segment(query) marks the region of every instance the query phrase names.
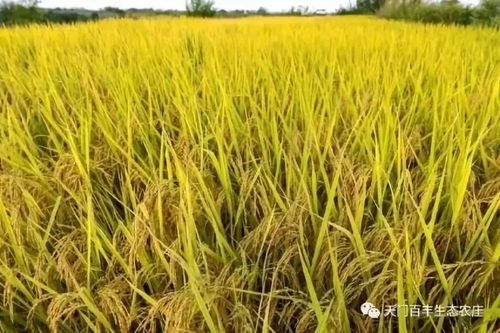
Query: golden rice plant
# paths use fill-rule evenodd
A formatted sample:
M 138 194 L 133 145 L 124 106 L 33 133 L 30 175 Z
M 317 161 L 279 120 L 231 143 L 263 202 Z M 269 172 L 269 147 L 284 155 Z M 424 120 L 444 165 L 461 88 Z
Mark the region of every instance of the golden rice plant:
M 59 26 L 0 28 L 0 332 L 498 332 L 500 313 L 500 34 L 498 30 L 401 23 L 366 17 L 323 18 L 173 19 L 109 20 L 96 23 Z M 485 311 L 477 315 L 386 315 L 391 305 L 444 307 L 481 306 Z M 377 320 L 363 314 L 359 307 L 367 301 L 383 311 Z

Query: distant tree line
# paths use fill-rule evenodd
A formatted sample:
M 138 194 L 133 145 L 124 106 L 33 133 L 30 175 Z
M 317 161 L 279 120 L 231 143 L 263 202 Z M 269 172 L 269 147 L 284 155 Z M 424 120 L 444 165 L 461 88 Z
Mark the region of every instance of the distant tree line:
M 184 11 L 174 10 L 166 10 L 140 9 L 133 8 L 125 10 L 113 7 L 106 7 L 97 11 L 58 8 L 50 9 L 38 8 L 38 0 L 24 0 L 15 2 L 0 2 L 0 25 L 6 25 L 38 23 L 69 23 L 91 21 L 111 17 L 136 17 L 162 15 L 175 16 L 186 15 L 196 17 L 241 17 L 257 15 L 262 16 L 270 15 L 295 16 L 324 15 L 329 14 L 323 10 L 313 11 L 304 6 L 292 7 L 289 11 L 279 12 L 270 12 L 262 7 L 255 11 L 239 10 L 228 11 L 221 9 L 216 9 L 213 0 L 189 0 Z M 339 15 L 366 14 L 375 15 L 390 19 L 408 20 L 426 23 L 439 23 L 464 25 L 475 24 L 500 27 L 500 0 L 482 0 L 479 6 L 468 6 L 460 4 L 457 0 L 441 0 L 441 2 L 427 2 L 420 0 L 357 0 L 356 5 L 349 8 L 343 8 L 332 14 Z
M 256 11 L 240 10 L 227 11 L 222 9 L 221 10 L 217 10 L 213 1 L 211 0 L 190 0 L 187 4 L 186 9 L 186 13 L 188 16 L 201 17 L 233 17 L 256 16 L 265 16 L 269 15 L 278 16 L 299 16 L 322 15 L 328 14 L 323 10 L 312 11 L 308 6 L 292 6 L 288 11 L 280 12 L 269 12 L 266 8 L 262 7 L 258 8 Z
M 34 23 L 71 23 L 81 21 L 98 20 L 98 13 L 92 13 L 89 15 L 84 15 L 69 11 L 47 10 L 43 10 L 37 7 L 38 1 L 24 1 L 22 2 L 2 2 L 0 5 L 0 25 L 20 25 Z
M 90 21 L 112 17 L 119 18 L 126 17 L 135 18 L 139 17 L 163 15 L 170 16 L 219 17 L 223 18 L 228 17 L 265 16 L 269 15 L 278 16 L 297 16 L 326 15 L 327 11 L 321 10 L 312 11 L 306 6 L 291 7 L 288 11 L 278 12 L 270 12 L 262 6 L 256 10 L 232 10 L 216 9 L 213 0 L 189 0 L 186 6 L 185 10 L 160 10 L 131 8 L 126 10 L 114 7 L 106 7 L 96 11 L 92 11 L 83 9 L 68 9 L 60 8 L 46 9 L 38 7 L 38 0 L 25 0 L 19 1 L 0 2 L 0 25 L 23 25 L 33 23 L 70 23 Z
M 470 6 L 461 4 L 458 0 L 443 0 L 440 2 L 424 2 L 417 0 L 412 1 L 391 2 L 380 8 L 377 12 L 379 16 L 390 19 L 407 20 L 425 23 L 437 23 L 463 25 L 474 25 L 493 26 L 500 27 L 500 0 L 482 0 L 478 6 Z
M 349 8 L 342 8 L 335 13 L 339 15 L 366 14 L 374 14 L 389 19 L 416 21 L 424 23 L 434 23 L 464 25 L 479 25 L 500 27 L 500 0 L 481 0 L 480 4 L 476 6 L 464 5 L 457 0 L 442 0 L 438 2 L 434 2 L 418 0 L 357 0 L 356 5 Z

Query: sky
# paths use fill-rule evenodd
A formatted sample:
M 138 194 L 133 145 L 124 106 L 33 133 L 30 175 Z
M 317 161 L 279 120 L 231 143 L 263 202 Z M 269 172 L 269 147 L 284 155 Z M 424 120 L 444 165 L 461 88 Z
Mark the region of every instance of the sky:
M 255 10 L 262 6 L 271 11 L 281 11 L 290 9 L 293 6 L 308 6 L 311 10 L 324 9 L 327 11 L 334 11 L 342 7 L 349 7 L 350 3 L 355 4 L 356 0 L 263 0 L 215 0 L 215 7 L 219 9 L 224 9 L 228 10 L 237 9 Z M 143 8 L 166 9 L 184 9 L 186 0 L 42 0 L 40 6 L 53 8 L 53 7 L 99 9 L 107 6 L 123 8 Z M 477 3 L 478 0 L 462 0 L 463 3 Z

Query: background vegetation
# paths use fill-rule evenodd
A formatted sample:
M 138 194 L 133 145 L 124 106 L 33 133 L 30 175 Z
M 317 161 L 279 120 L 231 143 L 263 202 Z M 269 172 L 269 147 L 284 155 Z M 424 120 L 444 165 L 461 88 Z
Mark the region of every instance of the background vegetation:
M 138 9 L 132 8 L 125 10 L 119 8 L 107 7 L 97 11 L 90 11 L 83 9 L 65 9 L 61 8 L 49 9 L 37 8 L 38 1 L 33 0 L 18 2 L 4 2 L 0 7 L 0 24 L 8 25 L 19 24 L 23 25 L 33 23 L 72 23 L 80 21 L 87 21 L 113 17 L 118 18 L 130 17 L 134 18 L 159 15 L 174 16 L 211 17 L 235 17 L 258 16 L 304 16 L 327 15 L 327 11 L 321 10 L 312 11 L 308 6 L 291 7 L 288 11 L 271 13 L 262 7 L 254 11 L 238 10 L 228 11 L 216 8 L 214 1 L 202 0 L 191 0 L 187 2 L 185 11 L 169 10 Z M 464 25 L 478 25 L 500 27 L 500 0 L 481 0 L 480 5 L 474 7 L 461 5 L 457 0 L 444 0 L 440 2 L 423 2 L 419 0 L 404 1 L 396 0 L 387 1 L 383 0 L 358 0 L 353 8 L 342 8 L 331 14 L 340 15 L 377 15 L 384 18 L 415 21 L 425 23 L 434 23 Z
M 500 0 L 482 0 L 479 6 L 474 7 L 461 5 L 458 1 L 452 1 L 449 0 L 435 3 L 429 3 L 417 1 L 415 2 L 402 2 L 404 3 L 392 2 L 387 4 L 379 10 L 378 14 L 382 17 L 393 19 L 399 19 L 415 21 L 426 23 L 436 23 L 465 25 L 474 24 L 500 27 Z
M 0 3 L 0 24 L 7 25 L 24 25 L 34 23 L 72 23 L 80 21 L 98 20 L 98 13 L 91 13 L 88 15 L 84 15 L 69 11 L 51 10 L 42 10 L 36 7 L 37 2 L 23 2 L 19 3 L 11 2 Z
M 187 5 L 186 10 L 186 12 L 188 16 L 200 17 L 214 17 L 217 11 L 214 7 L 214 2 L 205 0 L 190 0 Z
M 0 294 L 0 332 L 167 332 L 171 331 L 224 332 L 496 332 L 500 315 L 500 216 L 500 164 L 499 31 L 489 28 L 436 26 L 378 20 L 370 17 L 304 18 L 287 17 L 232 20 L 174 19 L 110 20 L 78 25 L 0 28 Z M 374 321 L 361 314 L 360 305 L 368 300 L 376 305 L 413 304 L 452 306 L 485 306 L 484 316 L 386 317 Z

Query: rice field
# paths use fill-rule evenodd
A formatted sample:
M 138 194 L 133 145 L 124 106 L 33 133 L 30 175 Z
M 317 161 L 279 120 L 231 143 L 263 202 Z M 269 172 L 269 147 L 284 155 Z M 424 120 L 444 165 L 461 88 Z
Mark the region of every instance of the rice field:
M 367 17 L 324 17 L 316 18 L 174 19 L 109 20 L 88 24 L 0 28 L 0 332 L 497 332 L 500 325 L 500 31 L 492 29 L 393 22 Z M 377 319 L 363 313 L 367 301 L 381 312 Z M 419 316 L 402 308 L 420 309 Z

